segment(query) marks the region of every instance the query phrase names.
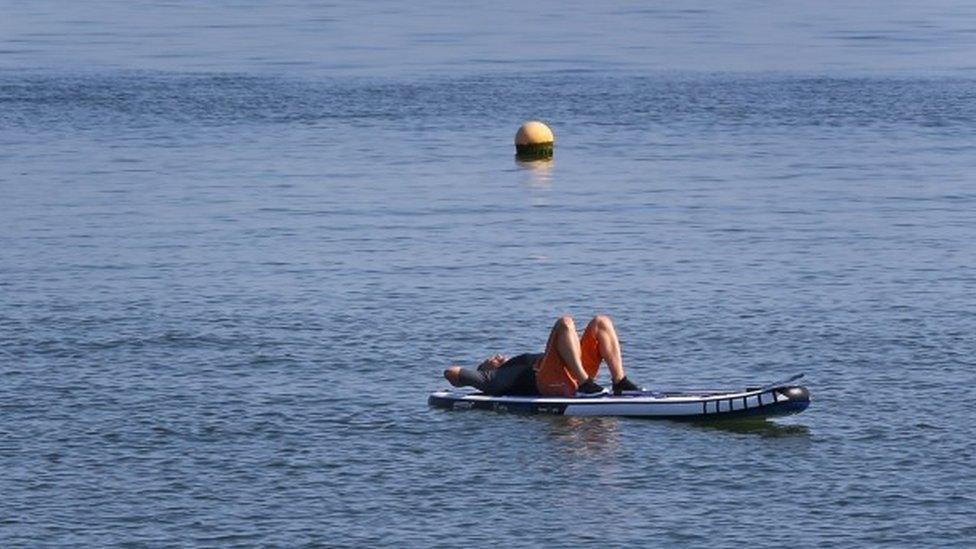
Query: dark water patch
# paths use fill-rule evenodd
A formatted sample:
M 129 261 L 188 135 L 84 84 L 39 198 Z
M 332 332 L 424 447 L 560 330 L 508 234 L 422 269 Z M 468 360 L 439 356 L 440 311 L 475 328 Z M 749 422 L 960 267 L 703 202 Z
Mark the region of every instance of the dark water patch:
M 518 119 L 521 112 L 536 112 L 550 119 L 583 118 L 580 124 L 612 126 L 629 132 L 643 126 L 673 123 L 734 128 L 761 125 L 889 128 L 906 125 L 967 131 L 976 119 L 972 80 L 920 80 L 885 78 L 840 78 L 708 76 L 690 75 L 676 78 L 600 77 L 600 87 L 591 75 L 535 77 L 531 92 L 519 84 L 524 77 L 507 75 L 405 84 L 376 81 L 316 81 L 236 75 L 177 75 L 150 73 L 125 75 L 33 76 L 0 79 L 0 103 L 5 106 L 1 119 L 5 124 L 36 132 L 66 126 L 89 131 L 109 124 L 133 130 L 176 124 L 219 128 L 244 124 L 310 124 L 318 127 L 336 123 L 363 123 L 373 126 L 402 122 L 405 117 L 426 124 L 444 123 L 474 116 L 487 116 L 494 119 Z

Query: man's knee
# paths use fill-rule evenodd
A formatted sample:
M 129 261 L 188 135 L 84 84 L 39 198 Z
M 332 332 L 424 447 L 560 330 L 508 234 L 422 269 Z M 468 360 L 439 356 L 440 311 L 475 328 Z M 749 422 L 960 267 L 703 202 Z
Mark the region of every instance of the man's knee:
M 574 321 L 572 317 L 568 315 L 563 315 L 557 319 L 554 325 L 553 330 L 564 329 L 575 330 L 575 325 Z
M 595 327 L 602 330 L 613 330 L 613 324 L 611 319 L 608 315 L 600 314 L 594 317 L 591 321 L 591 324 Z

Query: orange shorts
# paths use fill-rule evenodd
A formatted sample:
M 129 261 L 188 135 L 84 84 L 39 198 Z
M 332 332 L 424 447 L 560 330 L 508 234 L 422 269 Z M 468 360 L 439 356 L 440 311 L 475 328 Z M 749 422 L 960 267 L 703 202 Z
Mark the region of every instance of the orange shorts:
M 535 365 L 536 386 L 541 396 L 571 397 L 575 395 L 578 385 L 564 361 L 557 351 L 555 344 L 555 333 L 550 333 L 544 355 Z M 595 377 L 602 359 L 599 349 L 599 344 L 595 334 L 595 329 L 591 323 L 586 329 L 580 339 L 581 349 L 581 360 L 583 368 L 589 377 Z

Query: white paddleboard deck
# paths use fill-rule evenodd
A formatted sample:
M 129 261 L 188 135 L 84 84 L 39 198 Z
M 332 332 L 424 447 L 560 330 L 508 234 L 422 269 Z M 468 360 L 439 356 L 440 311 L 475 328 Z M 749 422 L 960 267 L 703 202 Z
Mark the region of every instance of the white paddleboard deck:
M 782 381 L 755 388 L 733 390 L 641 391 L 629 392 L 617 397 L 607 392 L 566 398 L 530 396 L 495 396 L 458 390 L 444 390 L 431 393 L 427 403 L 434 407 L 453 410 L 481 409 L 512 413 L 578 416 L 622 416 L 669 419 L 699 419 L 772 417 L 800 413 L 810 405 L 810 393 L 806 388 L 792 383 L 803 376 L 801 374 Z

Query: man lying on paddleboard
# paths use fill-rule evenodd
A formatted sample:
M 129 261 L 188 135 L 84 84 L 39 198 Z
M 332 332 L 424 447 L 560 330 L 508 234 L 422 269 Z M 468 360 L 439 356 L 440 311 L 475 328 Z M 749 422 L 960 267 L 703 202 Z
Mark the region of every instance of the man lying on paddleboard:
M 485 360 L 474 370 L 453 366 L 444 371 L 444 377 L 455 387 L 470 386 L 490 395 L 531 395 L 571 397 L 578 392 L 588 394 L 599 393 L 604 389 L 594 381 L 600 364 L 605 361 L 611 374 L 614 394 L 619 395 L 624 391 L 641 390 L 626 377 L 623 367 L 619 341 L 611 319 L 604 315 L 598 315 L 590 321 L 581 337 L 577 333 L 573 319 L 569 316 L 560 317 L 552 328 L 544 354 L 522 354 L 509 359 L 497 354 Z

